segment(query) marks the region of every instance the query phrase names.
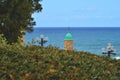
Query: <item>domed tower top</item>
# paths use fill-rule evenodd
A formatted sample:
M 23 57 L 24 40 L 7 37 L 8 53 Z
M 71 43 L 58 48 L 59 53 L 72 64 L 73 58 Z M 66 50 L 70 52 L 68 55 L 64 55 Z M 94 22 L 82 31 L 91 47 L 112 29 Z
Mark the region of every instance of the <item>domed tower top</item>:
M 64 40 L 73 40 L 72 37 L 71 33 L 67 33 Z

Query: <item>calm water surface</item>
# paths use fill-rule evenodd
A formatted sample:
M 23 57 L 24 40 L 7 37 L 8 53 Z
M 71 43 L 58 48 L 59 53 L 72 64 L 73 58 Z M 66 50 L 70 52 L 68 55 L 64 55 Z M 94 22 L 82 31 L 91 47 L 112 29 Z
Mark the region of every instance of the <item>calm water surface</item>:
M 115 49 L 117 49 L 117 56 L 120 56 L 120 28 L 115 27 L 114 29 L 114 27 L 100 28 L 101 27 L 97 28 L 96 27 L 90 28 L 85 27 L 73 28 L 74 27 L 70 28 L 70 31 L 73 37 L 74 43 L 74 49 L 80 51 L 84 51 L 91 52 L 95 54 L 101 55 L 101 48 L 106 48 L 107 44 L 110 43 L 112 44 Z M 68 28 L 61 28 L 63 27 L 54 28 L 50 27 L 52 28 L 34 28 L 34 31 L 31 33 L 27 33 L 26 31 L 25 40 L 26 45 L 27 43 L 32 41 L 32 39 L 36 40 L 38 36 L 39 37 L 42 34 L 46 36 L 47 38 L 48 36 L 48 42 L 44 45 L 46 46 L 50 45 L 58 47 L 61 49 L 65 48 L 64 47 L 64 40 L 65 36 L 68 31 Z

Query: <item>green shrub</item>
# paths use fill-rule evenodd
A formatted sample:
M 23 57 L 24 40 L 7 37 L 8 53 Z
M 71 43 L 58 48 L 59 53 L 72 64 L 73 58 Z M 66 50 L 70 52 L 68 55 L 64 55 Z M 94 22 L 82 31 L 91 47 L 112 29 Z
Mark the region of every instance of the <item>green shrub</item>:
M 7 41 L 3 34 L 0 34 L 0 45 L 4 45 L 7 44 Z
M 28 46 L 24 47 L 17 44 L 9 45 L 6 44 L 6 46 L 0 46 L 0 80 L 8 80 L 6 79 L 11 77 L 9 76 L 13 76 L 15 80 L 119 80 L 120 78 L 120 60 L 115 60 L 111 59 L 108 57 L 97 56 L 97 55 L 86 52 L 69 51 L 61 50 L 58 49 L 50 46 L 43 48 L 45 47 L 33 46 Z M 26 77 L 25 75 L 27 74 L 28 76 Z

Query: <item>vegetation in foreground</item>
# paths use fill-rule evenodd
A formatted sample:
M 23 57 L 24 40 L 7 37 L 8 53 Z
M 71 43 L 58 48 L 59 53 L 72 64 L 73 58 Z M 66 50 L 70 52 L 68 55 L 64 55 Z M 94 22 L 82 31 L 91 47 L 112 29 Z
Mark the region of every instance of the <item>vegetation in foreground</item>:
M 120 78 L 120 60 L 115 60 L 111 59 L 108 57 L 99 56 L 85 52 L 70 51 L 60 50 L 58 48 L 52 47 L 49 46 L 45 48 L 37 46 L 28 46 L 24 47 L 17 43 L 12 45 L 10 45 L 6 44 L 6 42 L 4 38 L 0 40 L 1 41 L 0 48 L 0 80 L 119 80 Z
M 33 17 L 32 16 L 33 13 L 40 12 L 42 9 L 41 1 L 43 0 L 0 0 L 0 34 L 4 34 L 4 35 L 6 38 L 9 44 L 14 43 L 12 42 L 17 42 L 18 38 L 19 37 L 23 37 L 21 36 L 25 34 L 24 30 L 25 31 L 32 32 L 33 30 L 33 26 L 36 25 L 36 22 L 35 22 Z

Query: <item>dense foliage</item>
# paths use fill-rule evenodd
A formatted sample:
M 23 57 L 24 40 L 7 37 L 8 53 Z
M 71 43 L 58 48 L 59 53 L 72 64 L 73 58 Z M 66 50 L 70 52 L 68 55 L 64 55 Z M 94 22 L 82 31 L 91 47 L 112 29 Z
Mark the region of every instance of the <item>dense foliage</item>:
M 120 78 L 120 61 L 118 60 L 114 60 L 107 57 L 98 56 L 87 52 L 68 51 L 62 50 L 57 49 L 59 48 L 54 48 L 49 46 L 45 48 L 37 46 L 28 46 L 24 47 L 19 44 L 8 45 L 2 44 L 0 46 L 0 80 L 10 80 L 8 79 L 15 80 L 119 80 Z
M 25 34 L 21 32 L 21 30 L 32 31 L 32 28 L 35 24 L 34 17 L 33 19 L 32 15 L 34 12 L 38 12 L 42 10 L 42 8 L 40 2 L 42 0 L 0 0 L 0 34 L 4 34 L 4 35 L 9 43 L 17 42 L 18 38 L 19 35 L 19 37 L 23 34 Z

